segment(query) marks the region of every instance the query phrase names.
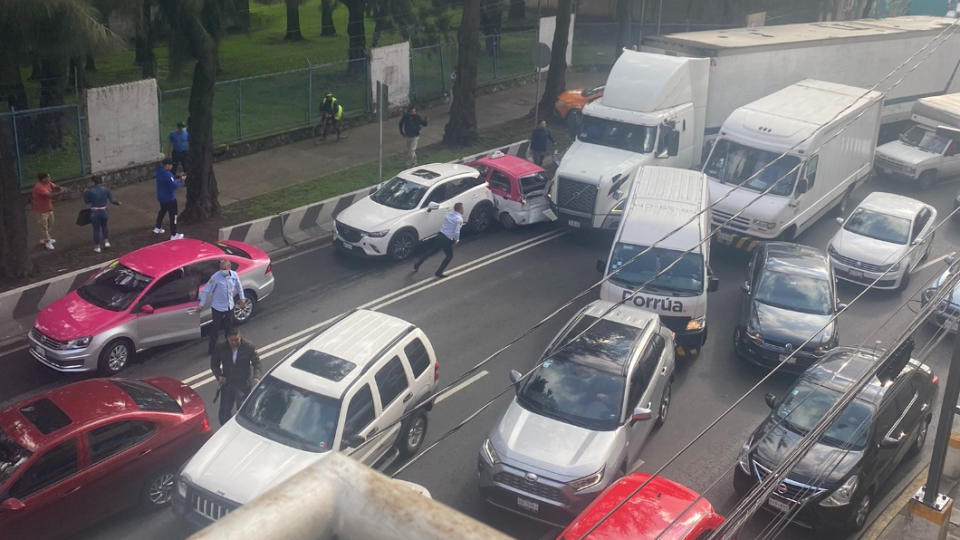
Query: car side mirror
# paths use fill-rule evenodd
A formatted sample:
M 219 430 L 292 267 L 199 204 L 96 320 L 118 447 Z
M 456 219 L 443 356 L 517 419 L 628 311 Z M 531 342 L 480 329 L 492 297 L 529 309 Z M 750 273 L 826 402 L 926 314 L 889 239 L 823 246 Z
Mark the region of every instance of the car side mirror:
M 148 304 L 143 304 L 139 309 L 140 313 L 148 314 L 152 314 L 155 311 L 152 305 Z
M 808 179 L 804 177 L 799 180 L 797 184 L 796 193 L 799 195 L 806 193 L 809 189 Z
M 716 292 L 719 288 L 719 278 L 715 277 L 708 277 L 708 292 Z
M 430 203 L 429 201 L 427 208 L 428 212 L 431 211 L 439 210 L 440 206 L 439 202 L 432 201 Z
M 655 155 L 655 159 L 665 159 L 669 157 L 670 157 L 669 150 L 665 148 L 661 148 Z
M 838 224 L 843 225 L 844 221 L 844 218 L 839 216 L 835 218 L 835 219 Z
M 510 379 L 513 384 L 520 382 L 523 376 L 518 370 L 512 369 L 509 374 Z
M 346 446 L 350 448 L 356 448 L 360 446 L 364 443 L 366 439 L 361 435 L 353 435 L 346 438 L 345 441 Z
M 893 437 L 888 435 L 883 438 L 880 443 L 880 448 L 894 448 L 900 445 L 906 435 L 902 431 L 897 437 Z
M 24 509 L 26 505 L 19 499 L 13 497 L 9 497 L 3 501 L 0 505 L 0 510 L 8 512 L 16 512 Z
M 741 289 L 744 293 L 749 294 L 750 292 L 750 285 L 748 281 L 744 281 L 742 285 L 741 284 Z
M 911 240 L 910 245 L 913 246 L 919 245 L 921 242 L 919 238 Z
M 631 419 L 633 421 L 645 421 L 650 420 L 653 416 L 652 410 L 648 408 L 638 406 L 634 410 Z
M 845 310 L 848 306 L 849 305 L 845 303 L 842 303 L 838 304 L 837 310 L 840 311 Z
M 952 255 L 949 255 L 944 258 L 943 262 L 948 266 L 952 266 L 956 260 L 956 257 Z
M 596 261 L 596 268 L 597 272 L 602 274 L 604 273 L 606 268 L 607 262 L 606 260 L 601 258 Z
M 770 409 L 776 408 L 777 404 L 777 399 L 775 395 L 771 393 L 766 393 L 763 399 Z

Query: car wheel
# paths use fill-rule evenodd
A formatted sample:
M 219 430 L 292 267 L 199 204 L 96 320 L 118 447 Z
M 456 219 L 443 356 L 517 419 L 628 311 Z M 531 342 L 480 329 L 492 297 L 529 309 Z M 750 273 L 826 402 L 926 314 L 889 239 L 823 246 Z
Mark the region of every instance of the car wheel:
M 672 381 L 669 380 L 663 392 L 658 409 L 658 415 L 655 422 L 655 427 L 659 427 L 664 424 L 668 416 L 672 392 Z
M 856 532 L 861 530 L 865 524 L 870 512 L 872 508 L 872 500 L 869 493 L 865 493 L 856 499 L 853 505 L 851 505 L 851 513 L 848 519 L 847 530 L 850 532 Z
M 928 189 L 935 183 L 937 172 L 930 170 L 922 172 L 918 180 L 918 185 L 920 189 Z
M 929 257 L 930 251 L 935 238 L 935 232 L 930 234 L 930 236 L 928 241 L 923 255 L 920 260 L 921 262 L 926 261 Z
M 908 456 L 913 456 L 919 454 L 922 450 L 925 444 L 925 441 L 927 437 L 929 425 L 931 418 L 928 417 L 923 419 L 918 429 L 917 436 L 916 436 L 912 445 L 908 452 Z
M 509 230 L 516 228 L 516 222 L 508 212 L 504 212 L 500 214 L 499 221 L 504 229 Z
M 791 226 L 777 237 L 777 240 L 783 242 L 793 242 L 795 238 L 796 232 L 796 228 L 793 226 Z
M 106 376 L 113 376 L 120 372 L 127 364 L 133 353 L 132 344 L 127 340 L 123 339 L 119 339 L 111 342 L 100 351 L 98 366 L 100 372 Z
M 254 313 L 257 302 L 256 295 L 252 291 L 246 290 L 244 292 L 246 300 L 242 306 L 236 303 L 233 312 L 234 321 L 238 324 L 242 324 L 248 321 Z
M 755 482 L 752 476 L 745 473 L 741 470 L 739 465 L 736 464 L 734 474 L 734 488 L 737 495 L 742 497 L 745 494 L 752 488 Z
M 177 474 L 175 470 L 171 469 L 164 469 L 150 476 L 144 485 L 142 496 L 142 503 L 145 509 L 149 510 L 153 510 L 161 508 L 169 504 L 172 499 L 177 479 Z
M 426 415 L 422 411 L 409 417 L 403 424 L 400 434 L 400 438 L 398 442 L 399 451 L 401 458 L 408 458 L 416 454 L 419 450 L 424 442 L 428 423 Z
M 397 261 L 403 261 L 411 256 L 416 246 L 417 240 L 413 233 L 408 231 L 400 231 L 394 235 L 390 242 L 388 249 L 388 255 Z
M 899 291 L 903 291 L 909 287 L 911 273 L 906 268 L 897 289 Z
M 853 186 L 850 186 L 844 193 L 839 203 L 835 206 L 833 211 L 836 216 L 842 217 L 846 216 L 850 201 L 852 196 Z
M 490 207 L 486 203 L 475 207 L 471 212 L 469 222 L 471 230 L 476 233 L 483 233 L 489 228 L 492 221 L 492 213 Z

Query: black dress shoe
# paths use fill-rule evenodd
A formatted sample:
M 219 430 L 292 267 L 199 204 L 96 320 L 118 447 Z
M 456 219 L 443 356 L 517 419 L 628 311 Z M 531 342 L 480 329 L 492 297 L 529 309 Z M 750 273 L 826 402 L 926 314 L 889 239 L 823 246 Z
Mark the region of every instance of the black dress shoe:
M 437 272 L 439 273 L 435 273 L 435 275 L 437 278 L 442 279 L 446 277 L 445 274 L 441 273 Z

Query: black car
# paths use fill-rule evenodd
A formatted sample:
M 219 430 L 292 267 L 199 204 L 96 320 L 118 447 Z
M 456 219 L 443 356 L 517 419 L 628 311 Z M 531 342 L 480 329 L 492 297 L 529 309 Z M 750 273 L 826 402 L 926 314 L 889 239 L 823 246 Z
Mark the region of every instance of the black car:
M 804 346 L 783 366 L 782 371 L 801 372 L 839 343 L 837 321 L 830 319 L 844 306 L 837 303 L 835 282 L 827 256 L 815 248 L 798 244 L 782 242 L 769 242 L 759 246 L 748 268 L 747 278 L 742 287 L 743 292 L 738 322 L 734 331 L 734 348 L 739 356 L 764 367 L 774 367 L 811 337 L 817 336 Z
M 904 367 L 892 375 L 874 377 L 848 405 L 766 501 L 765 508 L 778 513 L 795 512 L 792 521 L 819 529 L 853 531 L 862 528 L 872 506 L 884 491 L 883 484 L 904 457 L 918 453 L 924 446 L 937 389 L 937 380 L 928 366 L 911 359 L 901 363 Z M 877 353 L 864 349 L 837 347 L 802 374 L 781 401 L 769 393 L 765 398 L 773 411 L 753 433 L 744 445 L 735 468 L 734 487 L 741 496 L 779 465 L 804 435 L 814 426 L 849 387 L 879 360 Z

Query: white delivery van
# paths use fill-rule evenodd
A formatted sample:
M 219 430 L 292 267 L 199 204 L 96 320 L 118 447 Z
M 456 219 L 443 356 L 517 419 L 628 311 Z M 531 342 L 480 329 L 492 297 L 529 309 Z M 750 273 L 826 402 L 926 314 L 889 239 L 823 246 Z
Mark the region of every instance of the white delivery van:
M 710 217 L 707 181 L 702 173 L 690 170 L 655 166 L 645 166 L 634 172 L 630 191 L 623 206 L 623 213 L 607 261 L 598 261 L 598 270 L 610 277 L 601 286 L 600 297 L 604 300 L 619 302 L 626 300 L 626 305 L 657 313 L 663 324 L 675 333 L 677 345 L 692 352 L 700 349 L 707 336 L 707 293 L 717 289 L 718 280 L 712 277 L 709 264 L 710 243 L 703 241 L 709 233 Z
M 652 164 L 687 168 L 700 166 L 705 139 L 714 139 L 722 123 L 735 109 L 808 77 L 866 88 L 873 86 L 955 21 L 942 17 L 909 16 L 891 18 L 807 23 L 681 33 L 645 38 L 640 52 L 624 50 L 609 74 L 603 97 L 585 106 L 580 134 L 564 155 L 548 193 L 561 224 L 576 228 L 615 228 L 621 211 L 616 206 L 629 188 L 625 181 L 639 165 Z M 907 76 L 891 91 L 883 105 L 883 122 L 907 120 L 911 106 L 919 97 L 960 91 L 960 32 L 946 33 L 934 54 L 922 54 L 909 64 L 913 72 L 899 71 L 892 80 Z
M 898 139 L 876 147 L 875 171 L 888 176 L 904 179 L 921 187 L 929 187 L 939 178 L 952 176 L 960 174 L 960 141 L 957 136 L 960 132 L 960 93 L 922 98 L 914 103 L 911 116 L 911 124 Z
M 807 79 L 735 110 L 724 123 L 702 171 L 709 177 L 713 227 L 721 229 L 715 238 L 721 243 L 730 243 L 738 238 L 791 240 L 831 209 L 839 205 L 841 213 L 854 187 L 869 177 L 881 119 L 882 93 L 835 83 Z

